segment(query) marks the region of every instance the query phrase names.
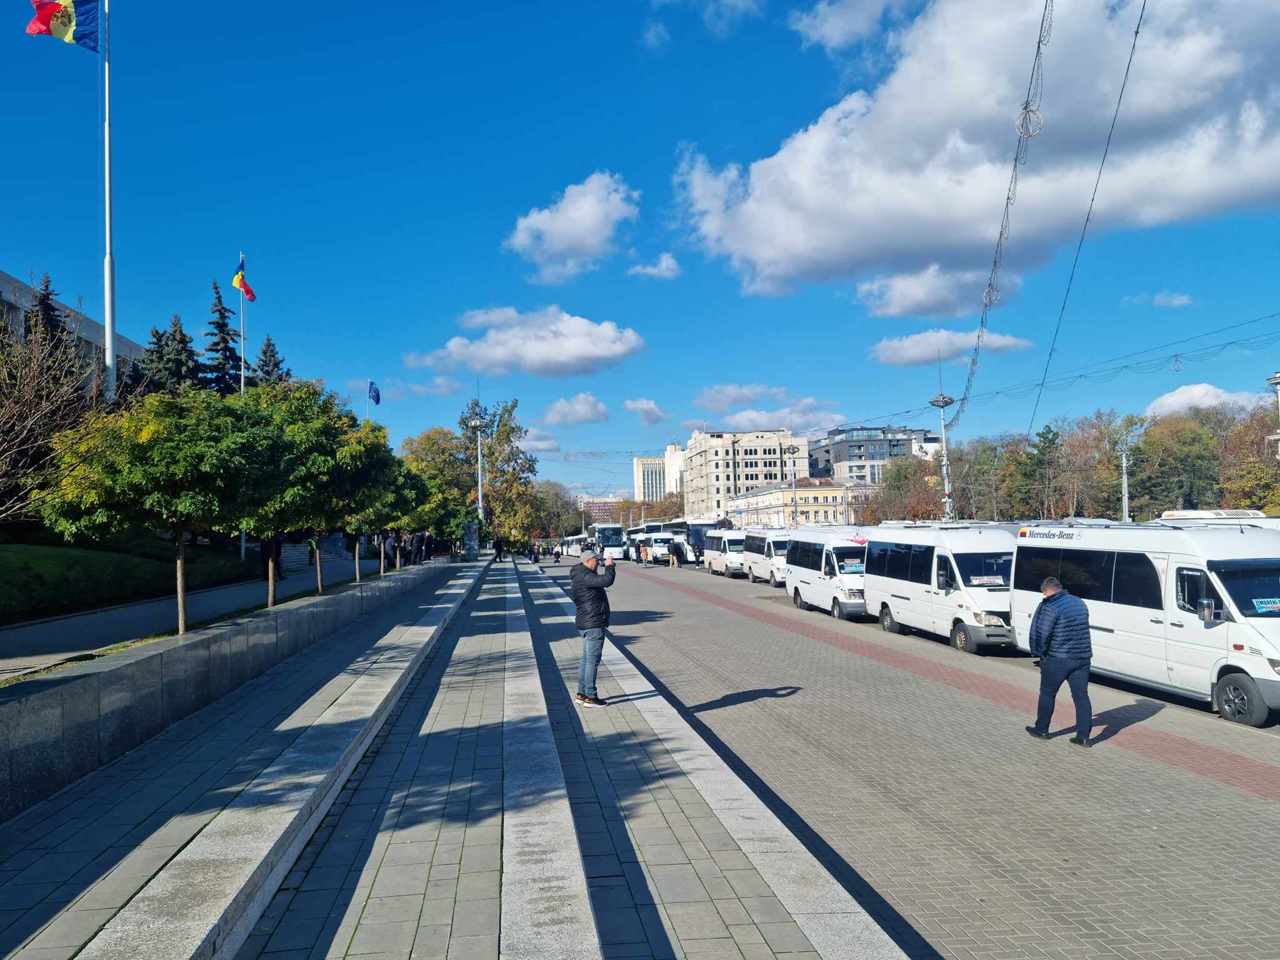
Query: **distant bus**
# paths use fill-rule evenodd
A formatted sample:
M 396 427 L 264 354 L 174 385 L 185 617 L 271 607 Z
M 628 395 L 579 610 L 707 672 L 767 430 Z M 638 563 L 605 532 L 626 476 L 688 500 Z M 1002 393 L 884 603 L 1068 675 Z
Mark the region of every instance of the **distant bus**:
M 719 520 L 707 518 L 691 518 L 681 517 L 661 523 L 661 530 L 675 534 L 675 540 L 672 548 L 682 564 L 697 564 L 703 560 L 706 532 L 719 528 Z
M 618 523 L 597 523 L 590 526 L 588 536 L 594 543 L 601 556 L 606 559 L 622 560 L 626 550 L 626 545 L 623 526 Z
M 586 533 L 565 538 L 562 542 L 564 555 L 569 556 L 580 557 L 583 549 L 588 539 Z

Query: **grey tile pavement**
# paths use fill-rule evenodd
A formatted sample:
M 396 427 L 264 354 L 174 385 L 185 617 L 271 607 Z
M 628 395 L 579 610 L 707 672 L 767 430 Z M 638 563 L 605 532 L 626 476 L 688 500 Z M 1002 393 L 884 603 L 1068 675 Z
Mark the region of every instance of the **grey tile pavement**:
M 422 595 L 405 599 L 359 621 L 343 635 L 310 647 L 200 711 L 175 724 L 154 739 L 0 827 L 0 903 L 6 908 L 0 914 L 0 956 L 24 958 L 49 945 L 49 937 L 77 939 L 76 950 L 120 910 L 163 866 L 258 775 L 291 746 L 312 721 L 348 688 L 378 639 L 415 621 Z M 450 571 L 443 566 L 429 585 L 438 585 Z
M 736 960 L 793 956 L 814 949 L 683 769 L 669 742 L 658 735 L 604 664 L 597 680 L 606 708 L 583 708 L 573 704 L 581 646 L 561 590 L 534 568 L 520 567 L 549 710 L 583 848 L 592 900 L 606 957 L 678 958 L 721 957 Z M 828 960 L 850 954 L 830 951 Z
M 503 708 L 506 613 L 505 588 L 499 579 L 483 583 L 464 616 L 455 620 L 421 668 L 299 858 L 268 913 L 237 955 L 237 960 L 292 960 L 294 953 L 309 960 L 354 957 L 394 960 L 496 960 L 500 913 L 497 893 L 501 871 L 500 846 L 503 811 Z

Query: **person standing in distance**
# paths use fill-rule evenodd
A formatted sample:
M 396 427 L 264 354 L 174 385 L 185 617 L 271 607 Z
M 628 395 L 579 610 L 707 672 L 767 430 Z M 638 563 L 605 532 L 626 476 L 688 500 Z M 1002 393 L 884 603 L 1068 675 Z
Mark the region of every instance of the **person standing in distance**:
M 1088 608 L 1084 601 L 1068 592 L 1056 577 L 1048 577 L 1042 583 L 1041 590 L 1043 598 L 1032 619 L 1030 630 L 1031 655 L 1040 658 L 1041 675 L 1036 725 L 1025 727 L 1029 735 L 1046 740 L 1058 692 L 1064 682 L 1069 685 L 1076 712 L 1076 732 L 1069 742 L 1088 748 L 1092 725 L 1092 710 L 1088 689 L 1092 650 Z
M 596 676 L 610 619 L 610 607 L 606 591 L 614 582 L 616 573 L 613 559 L 606 559 L 603 572 L 599 570 L 600 561 L 594 551 L 584 548 L 580 562 L 570 570 L 571 595 L 576 608 L 575 625 L 583 636 L 583 650 L 580 666 L 578 691 L 575 698 L 576 703 L 587 706 L 603 706 L 605 702 L 597 697 Z

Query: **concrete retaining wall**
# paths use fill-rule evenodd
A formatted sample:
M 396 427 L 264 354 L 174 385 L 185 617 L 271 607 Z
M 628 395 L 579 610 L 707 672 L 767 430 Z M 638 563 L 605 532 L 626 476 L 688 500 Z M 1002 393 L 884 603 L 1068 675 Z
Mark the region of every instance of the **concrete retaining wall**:
M 293 599 L 266 610 L 80 664 L 0 689 L 0 823 L 12 817 L 124 753 L 266 670 L 363 615 L 421 584 L 434 567 L 415 566 L 358 584 L 348 584 L 324 596 Z

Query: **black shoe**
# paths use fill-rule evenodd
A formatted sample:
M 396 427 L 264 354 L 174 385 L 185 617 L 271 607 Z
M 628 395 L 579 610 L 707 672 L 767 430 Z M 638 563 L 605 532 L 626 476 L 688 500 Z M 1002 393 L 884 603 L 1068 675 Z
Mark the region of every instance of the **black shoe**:
M 1026 726 L 1025 729 L 1028 734 L 1035 738 L 1045 740 L 1050 739 L 1050 736 L 1047 731 L 1041 731 L 1034 726 Z
M 1083 747 L 1091 747 L 1092 745 L 1088 739 L 1077 736 L 1070 737 L 1070 743 Z

